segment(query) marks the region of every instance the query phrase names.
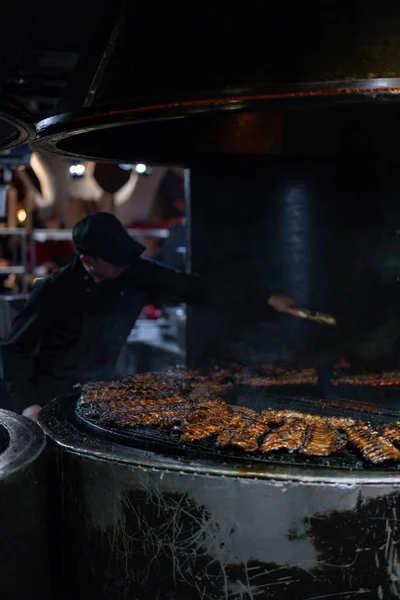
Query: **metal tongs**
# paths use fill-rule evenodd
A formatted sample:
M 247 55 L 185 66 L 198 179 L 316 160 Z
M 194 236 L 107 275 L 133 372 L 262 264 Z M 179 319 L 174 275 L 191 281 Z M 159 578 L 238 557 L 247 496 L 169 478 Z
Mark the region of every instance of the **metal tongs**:
M 321 324 L 332 325 L 336 325 L 337 322 L 335 317 L 322 312 L 316 311 L 301 307 L 296 307 L 295 309 L 298 317 L 305 319 L 308 319 Z

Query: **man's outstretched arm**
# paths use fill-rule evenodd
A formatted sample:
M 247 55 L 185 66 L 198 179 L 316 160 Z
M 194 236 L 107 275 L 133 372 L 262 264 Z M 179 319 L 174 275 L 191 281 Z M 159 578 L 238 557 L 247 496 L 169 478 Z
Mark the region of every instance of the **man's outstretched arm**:
M 158 296 L 159 301 L 166 304 L 173 303 L 203 304 L 205 302 L 213 302 L 214 290 L 212 284 L 212 278 L 183 273 L 150 260 L 146 260 L 149 278 L 154 290 Z M 297 302 L 292 297 L 277 293 L 266 293 L 262 301 L 269 305 L 277 311 L 297 316 L 296 306 Z M 243 293 L 240 285 L 237 294 Z

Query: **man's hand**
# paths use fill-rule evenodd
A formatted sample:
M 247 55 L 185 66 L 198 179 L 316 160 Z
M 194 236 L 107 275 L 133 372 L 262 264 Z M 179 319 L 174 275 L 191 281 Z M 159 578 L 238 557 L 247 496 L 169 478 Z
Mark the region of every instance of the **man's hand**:
M 268 301 L 269 305 L 273 307 L 276 311 L 290 314 L 297 317 L 297 308 L 296 310 L 297 302 L 291 297 L 279 294 L 272 294 Z

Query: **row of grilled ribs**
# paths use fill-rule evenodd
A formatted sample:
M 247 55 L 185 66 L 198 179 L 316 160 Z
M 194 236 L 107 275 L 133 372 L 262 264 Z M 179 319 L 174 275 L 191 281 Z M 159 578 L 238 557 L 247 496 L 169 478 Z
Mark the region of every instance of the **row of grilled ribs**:
M 280 450 L 295 451 L 308 456 L 327 456 L 341 452 L 349 445 L 358 451 L 366 460 L 376 464 L 392 460 L 400 460 L 400 451 L 396 445 L 400 442 L 400 423 L 387 425 L 379 429 L 366 422 L 348 418 L 326 417 L 287 410 L 265 410 L 260 413 L 248 408 L 230 405 L 221 398 L 231 384 L 223 383 L 221 376 L 207 378 L 196 373 L 183 373 L 141 375 L 116 382 L 83 385 L 82 402 L 90 406 L 89 416 L 101 422 L 126 427 L 151 426 L 170 433 L 180 433 L 185 441 L 194 442 L 214 437 L 218 447 L 240 448 L 245 451 L 267 453 Z
M 215 370 L 208 376 L 208 380 L 214 383 L 224 381 L 258 387 L 283 386 L 314 385 L 318 383 L 317 369 L 311 368 L 294 369 L 286 366 L 269 363 L 258 365 L 251 368 L 233 363 Z M 390 371 L 378 373 L 358 374 L 348 374 L 339 370 L 335 370 L 332 382 L 335 385 L 385 386 L 400 385 L 400 371 Z M 189 373 L 177 367 L 174 374 L 185 374 L 191 381 L 201 375 L 196 372 Z

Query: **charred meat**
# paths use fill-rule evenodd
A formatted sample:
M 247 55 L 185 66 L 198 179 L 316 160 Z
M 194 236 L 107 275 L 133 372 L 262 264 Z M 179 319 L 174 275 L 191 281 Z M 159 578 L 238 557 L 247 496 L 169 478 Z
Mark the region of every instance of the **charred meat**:
M 398 422 L 398 423 L 386 425 L 382 430 L 381 432 L 383 437 L 387 438 L 389 440 L 394 443 L 400 443 L 400 422 Z
M 182 427 L 183 437 L 185 441 L 199 441 L 218 434 L 224 429 L 233 425 L 240 419 L 240 414 L 233 411 L 222 401 L 221 406 L 209 407 L 202 406 L 191 411 L 188 415 Z
M 125 428 L 152 427 L 167 433 L 180 433 L 185 442 L 196 442 L 215 437 L 217 447 L 241 449 L 246 452 L 296 451 L 307 456 L 326 456 L 343 451 L 348 443 L 367 461 L 376 464 L 400 459 L 400 427 L 400 422 L 383 426 L 378 430 L 367 422 L 346 417 L 326 417 L 293 410 L 265 410 L 259 413 L 249 408 L 229 405 L 223 398 L 235 381 L 252 383 L 252 377 L 257 376 L 259 381 L 270 383 L 278 378 L 283 382 L 294 382 L 314 377 L 313 370 L 292 372 L 284 368 L 265 365 L 251 371 L 231 365 L 227 368 L 216 370 L 208 377 L 198 372 L 175 369 L 168 373 L 139 375 L 122 380 L 82 385 L 81 401 L 87 409 L 88 417 L 99 422 Z M 393 377 L 400 374 L 388 373 L 388 381 Z M 356 408 L 361 411 L 362 405 L 357 402 Z M 336 402 L 337 408 L 344 405 Z
M 361 422 L 351 426 L 347 429 L 348 441 L 361 453 L 364 458 L 375 464 L 378 464 L 390 460 L 400 460 L 400 452 L 390 441 L 379 435 L 379 434 L 370 424 Z
M 330 423 L 328 418 L 315 418 L 308 419 L 308 425 L 303 446 L 298 450 L 303 454 L 310 456 L 328 456 L 331 454 L 341 452 L 345 448 L 347 441 L 347 436 L 341 433 Z
M 283 449 L 290 451 L 298 450 L 304 446 L 307 429 L 307 421 L 304 419 L 296 417 L 289 417 L 284 421 L 280 427 L 266 436 L 259 449 L 262 453 L 266 453 Z
M 258 449 L 260 438 L 266 434 L 269 429 L 269 425 L 256 412 L 256 416 L 252 415 L 245 411 L 242 412 L 237 410 L 233 412 L 237 417 L 231 425 L 223 429 L 219 434 L 217 441 L 217 446 L 224 447 L 230 446 L 240 448 L 246 451 L 251 452 Z

